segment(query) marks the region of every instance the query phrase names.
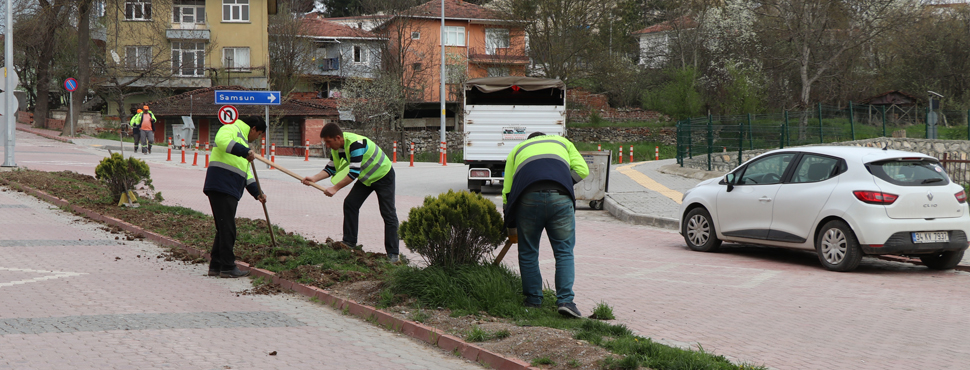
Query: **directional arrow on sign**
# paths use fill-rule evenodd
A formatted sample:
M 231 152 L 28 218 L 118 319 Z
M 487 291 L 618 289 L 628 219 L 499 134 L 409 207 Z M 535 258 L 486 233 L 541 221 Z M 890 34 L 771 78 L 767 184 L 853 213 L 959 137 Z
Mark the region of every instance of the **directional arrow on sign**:
M 233 90 L 215 90 L 215 104 L 250 105 L 280 105 L 280 91 L 255 91 Z

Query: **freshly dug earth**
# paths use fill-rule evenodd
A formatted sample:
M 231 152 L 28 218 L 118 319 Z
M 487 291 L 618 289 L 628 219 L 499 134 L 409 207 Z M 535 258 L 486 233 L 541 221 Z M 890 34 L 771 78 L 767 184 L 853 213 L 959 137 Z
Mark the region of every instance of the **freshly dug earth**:
M 451 318 L 450 311 L 442 309 L 418 309 L 404 305 L 384 308 L 384 311 L 403 319 L 418 321 L 464 339 L 474 327 L 492 333 L 507 330 L 509 337 L 474 344 L 503 355 L 524 360 L 544 369 L 599 369 L 604 358 L 611 356 L 605 349 L 574 338 L 570 332 L 546 327 L 518 326 L 505 319 L 493 317 L 483 314 Z M 0 191 L 17 191 L 17 184 L 43 191 L 88 209 L 176 239 L 193 248 L 208 250 L 215 233 L 212 222 L 191 228 L 176 227 L 180 223 L 172 222 L 171 215 L 144 211 L 138 208 L 119 207 L 111 200 L 107 190 L 93 177 L 72 172 L 49 173 L 37 171 L 24 170 L 0 172 L 0 185 L 9 180 L 11 187 L 0 187 Z M 308 282 L 308 284 L 330 290 L 331 294 L 375 307 L 379 301 L 379 293 L 384 283 L 378 274 L 359 273 L 355 274 L 315 269 L 311 266 L 302 266 L 298 269 L 279 272 L 281 277 Z M 166 256 L 157 256 L 170 261 L 177 260 L 187 263 L 207 263 L 205 259 L 193 257 L 179 249 L 170 249 Z M 387 258 L 382 254 L 355 252 L 359 262 L 372 267 Z M 285 292 L 281 287 L 270 284 L 261 284 L 243 294 L 275 294 Z M 237 242 L 236 248 L 237 255 L 267 247 Z M 265 231 L 266 221 L 238 218 L 237 226 L 249 223 Z M 153 191 L 144 188 L 137 190 L 141 198 L 154 196 Z M 534 361 L 541 358 L 551 360 L 551 365 L 536 365 Z M 127 240 L 145 238 L 140 234 L 126 233 Z M 124 233 L 118 227 L 105 226 L 106 230 L 115 233 Z M 257 265 L 260 261 L 243 259 L 248 264 Z M 317 244 L 331 246 L 329 238 L 325 243 L 310 241 Z

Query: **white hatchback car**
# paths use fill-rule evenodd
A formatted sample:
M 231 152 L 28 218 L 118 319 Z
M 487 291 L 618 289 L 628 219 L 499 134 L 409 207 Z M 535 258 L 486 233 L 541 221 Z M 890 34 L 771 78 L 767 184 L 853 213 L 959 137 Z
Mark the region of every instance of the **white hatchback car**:
M 863 255 L 903 255 L 919 257 L 926 266 L 933 269 L 951 269 L 959 263 L 968 247 L 967 235 L 970 231 L 970 212 L 964 187 L 952 182 L 937 159 L 923 154 L 904 151 L 854 147 L 819 146 L 775 150 L 749 160 L 723 177 L 702 182 L 684 194 L 681 207 L 680 232 L 691 249 L 699 251 L 715 251 L 723 241 L 816 251 L 823 266 L 832 271 L 851 271 L 857 267 Z

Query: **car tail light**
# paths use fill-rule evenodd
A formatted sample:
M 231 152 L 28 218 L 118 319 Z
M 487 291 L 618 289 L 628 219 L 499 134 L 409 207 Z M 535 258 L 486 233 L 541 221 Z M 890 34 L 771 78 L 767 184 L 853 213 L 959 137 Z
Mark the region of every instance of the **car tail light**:
M 879 204 L 888 205 L 893 203 L 898 197 L 898 195 L 880 192 L 872 191 L 853 191 L 853 193 L 857 199 L 865 203 L 874 204 Z
M 966 202 L 967 200 L 967 196 L 965 192 L 966 191 L 961 190 L 961 191 L 955 194 L 955 196 L 958 202 L 961 203 L 961 204 Z

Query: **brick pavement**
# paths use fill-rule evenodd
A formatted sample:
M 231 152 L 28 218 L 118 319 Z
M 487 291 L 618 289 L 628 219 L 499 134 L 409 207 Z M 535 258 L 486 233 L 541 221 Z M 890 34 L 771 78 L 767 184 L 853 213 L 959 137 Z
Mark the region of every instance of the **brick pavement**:
M 620 222 L 606 212 L 581 209 L 577 212 L 577 304 L 585 314 L 602 301 L 612 306 L 619 321 L 644 336 L 672 345 L 704 349 L 737 360 L 782 369 L 959 369 L 970 360 L 970 350 L 963 344 L 970 339 L 970 309 L 961 301 L 970 291 L 970 274 L 958 271 L 934 271 L 912 264 L 865 258 L 856 273 L 832 273 L 822 269 L 813 253 L 753 247 L 726 246 L 723 253 L 700 253 L 687 250 L 680 235 L 668 230 Z M 270 196 L 269 211 L 273 221 L 290 231 L 319 238 L 340 236 L 340 194 L 331 199 L 281 174 L 260 168 L 260 177 Z M 465 186 L 463 166 L 420 165 L 410 169 L 406 163 L 398 163 L 398 214 L 404 220 L 410 207 L 419 205 L 423 196 L 448 188 L 461 189 Z M 209 213 L 200 189 L 203 172 L 190 166 L 164 161 L 164 153 L 148 156 L 156 187 L 169 202 Z M 42 150 L 18 142 L 18 164 L 35 169 L 54 170 L 68 168 L 84 173 L 93 172 L 93 165 L 104 153 L 96 149 L 50 144 Z M 362 209 L 362 230 L 380 230 L 381 221 L 373 198 Z M 635 193 L 635 184 L 613 172 L 610 184 L 611 196 L 621 192 Z M 278 159 L 288 168 L 317 172 L 323 161 L 303 163 L 301 158 Z M 240 217 L 263 218 L 259 203 L 246 199 L 240 203 Z M 547 280 L 552 278 L 554 262 L 548 247 L 540 249 L 540 265 Z M 379 251 L 381 232 L 360 234 L 366 250 Z M 654 180 L 675 191 L 682 186 L 656 175 Z M 486 189 L 486 195 L 495 200 L 497 189 Z M 53 157 L 46 152 L 73 153 Z M 0 214 L 18 208 L 1 208 Z

